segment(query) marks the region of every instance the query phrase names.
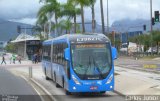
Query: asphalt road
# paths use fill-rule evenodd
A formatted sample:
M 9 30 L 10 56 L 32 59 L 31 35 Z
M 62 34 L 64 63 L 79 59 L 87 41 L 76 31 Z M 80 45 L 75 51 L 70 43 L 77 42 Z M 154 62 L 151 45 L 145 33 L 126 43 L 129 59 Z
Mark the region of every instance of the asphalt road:
M 18 76 L 16 76 L 11 73 L 3 67 L 0 66 L 0 101 L 41 101 L 40 97 L 38 95 L 34 89 L 26 82 L 28 81 L 26 81 L 22 78 Z

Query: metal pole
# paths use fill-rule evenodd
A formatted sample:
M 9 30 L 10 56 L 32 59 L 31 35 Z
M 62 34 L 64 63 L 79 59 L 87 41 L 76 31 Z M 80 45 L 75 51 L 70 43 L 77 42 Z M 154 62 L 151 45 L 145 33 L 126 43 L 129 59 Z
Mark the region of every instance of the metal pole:
M 25 27 L 25 35 L 24 33 L 25 39 L 25 44 L 24 55 L 25 60 L 26 58 L 26 47 L 27 49 L 26 42 L 26 25 Z
M 49 36 L 48 34 L 48 40 L 51 36 L 51 28 L 52 24 L 51 26 L 52 23 L 51 22 L 52 14 L 48 14 L 49 22 L 49 34 L 48 32 Z
M 109 9 L 108 4 L 108 0 L 107 1 L 107 32 L 109 35 Z
M 153 40 L 152 37 L 153 26 L 152 25 L 152 0 L 150 0 L 150 21 L 151 19 L 150 24 L 151 36 L 151 55 L 153 55 L 153 50 L 152 45 L 153 47 L 152 40 Z
M 29 67 L 29 78 L 32 78 L 32 67 Z

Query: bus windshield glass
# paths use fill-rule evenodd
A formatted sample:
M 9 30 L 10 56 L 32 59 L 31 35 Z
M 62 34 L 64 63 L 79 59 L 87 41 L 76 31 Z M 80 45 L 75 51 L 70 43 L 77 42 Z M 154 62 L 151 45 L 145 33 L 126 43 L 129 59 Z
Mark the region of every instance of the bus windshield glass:
M 103 43 L 99 44 L 74 44 L 71 46 L 72 50 L 72 63 L 74 72 L 82 79 L 84 80 L 91 79 L 102 79 L 106 78 L 107 75 L 111 69 L 111 64 L 112 62 L 111 57 L 111 53 L 110 44 L 108 43 L 102 44 Z

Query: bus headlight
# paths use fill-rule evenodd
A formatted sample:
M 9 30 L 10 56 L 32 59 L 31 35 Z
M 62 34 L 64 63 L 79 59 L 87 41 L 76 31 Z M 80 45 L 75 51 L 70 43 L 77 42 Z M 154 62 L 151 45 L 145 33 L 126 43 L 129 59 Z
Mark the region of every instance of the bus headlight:
M 113 73 L 109 78 L 106 83 L 107 84 L 111 83 L 111 82 L 113 78 Z
M 81 84 L 73 74 L 72 77 L 72 78 L 74 82 L 78 85 L 82 85 Z

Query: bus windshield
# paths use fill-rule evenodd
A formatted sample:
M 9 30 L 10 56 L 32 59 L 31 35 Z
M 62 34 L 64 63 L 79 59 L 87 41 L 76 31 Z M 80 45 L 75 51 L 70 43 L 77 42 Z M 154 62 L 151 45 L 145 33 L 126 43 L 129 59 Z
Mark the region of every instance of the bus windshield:
M 72 50 L 72 63 L 74 72 L 82 79 L 84 80 L 89 79 L 102 79 L 106 78 L 107 75 L 111 69 L 111 62 L 112 62 L 111 58 L 111 54 L 110 45 L 109 43 L 104 43 L 106 44 L 74 44 L 71 46 Z

